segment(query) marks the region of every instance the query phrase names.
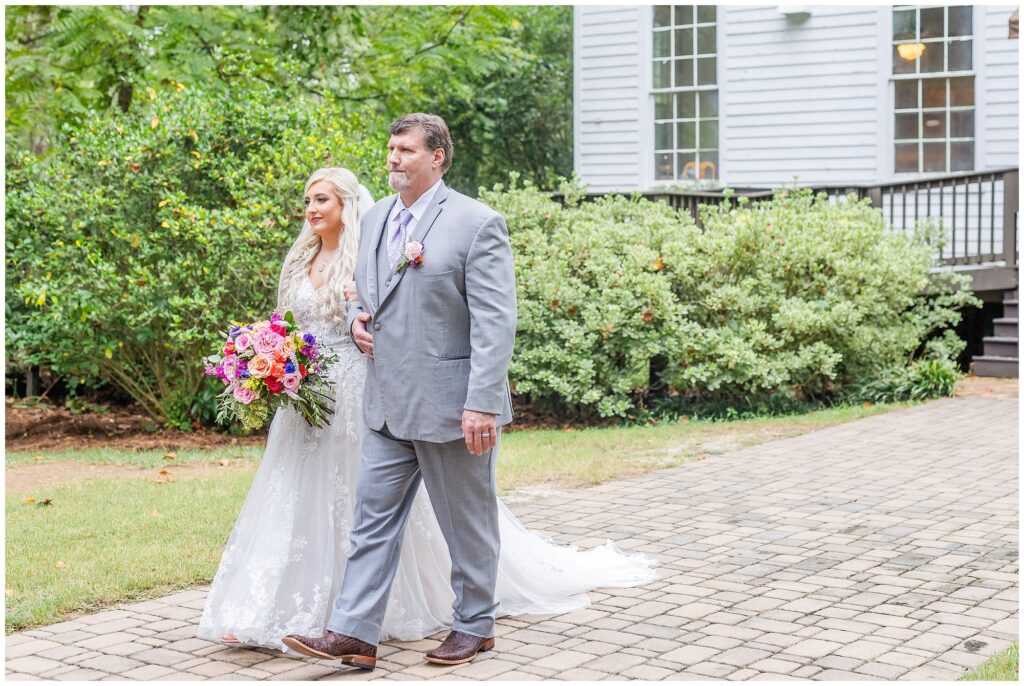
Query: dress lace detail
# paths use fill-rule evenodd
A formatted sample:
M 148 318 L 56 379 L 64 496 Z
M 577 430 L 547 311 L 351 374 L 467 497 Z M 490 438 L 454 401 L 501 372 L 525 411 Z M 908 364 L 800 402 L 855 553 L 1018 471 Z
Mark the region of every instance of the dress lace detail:
M 354 511 L 354 493 L 364 428 L 361 409 L 366 360 L 337 324 L 324 322 L 317 313 L 317 294 L 307 276 L 286 288 L 286 300 L 298 323 L 339 354 L 332 371 L 336 392 L 335 412 L 328 427 L 313 429 L 296 412 L 283 408 L 272 420 L 264 456 L 223 553 L 198 626 L 198 637 L 214 640 L 229 632 L 243 643 L 285 649 L 280 639 L 287 634 L 322 635 L 340 585 L 350 546 L 349 535 Z M 590 605 L 585 591 L 598 587 L 639 585 L 657 578 L 650 558 L 622 553 L 612 543 L 587 551 L 557 544 L 529 530 L 499 501 L 501 548 L 497 587 L 500 615 L 567 612 Z M 415 640 L 451 626 L 454 596 L 449 580 L 452 561 L 423 486 L 414 500 L 405 532 L 399 566 L 390 596 L 381 639 Z

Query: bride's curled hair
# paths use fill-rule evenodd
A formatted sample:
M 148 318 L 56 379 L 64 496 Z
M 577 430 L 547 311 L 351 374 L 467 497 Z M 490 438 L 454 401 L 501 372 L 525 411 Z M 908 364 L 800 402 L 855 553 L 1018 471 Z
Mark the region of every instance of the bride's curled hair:
M 336 166 L 315 171 L 306 182 L 304 193 L 308 193 L 310 185 L 323 180 L 331 184 L 342 205 L 342 230 L 336 255 L 324 273 L 324 283 L 317 295 L 324 321 L 344 322 L 345 316 L 345 300 L 342 285 L 353 278 L 359 242 L 360 223 L 362 214 L 361 200 L 369 195 L 351 171 Z M 284 311 L 291 307 L 289 300 L 301 279 L 305 278 L 311 262 L 320 249 L 321 239 L 314 231 L 308 219 L 304 219 L 301 232 L 285 257 L 279 282 L 277 309 Z

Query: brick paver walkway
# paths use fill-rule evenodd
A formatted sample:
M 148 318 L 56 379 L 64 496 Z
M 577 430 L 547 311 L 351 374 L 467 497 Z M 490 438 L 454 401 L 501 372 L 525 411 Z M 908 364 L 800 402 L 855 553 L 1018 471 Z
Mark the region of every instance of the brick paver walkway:
M 98 679 L 547 679 L 952 679 L 1018 638 L 1017 399 L 972 397 L 950 399 L 725 454 L 674 469 L 512 506 L 528 525 L 565 541 L 589 546 L 611 537 L 623 548 L 647 552 L 661 559 L 661 579 L 644 587 L 592 593 L 593 607 L 564 616 L 500 619 L 498 649 L 466 665 L 445 668 L 423 663 L 422 656 L 438 639 L 383 645 L 377 671 L 367 673 L 270 651 L 229 648 L 193 638 L 205 591 L 189 591 L 6 637 L 7 678 Z

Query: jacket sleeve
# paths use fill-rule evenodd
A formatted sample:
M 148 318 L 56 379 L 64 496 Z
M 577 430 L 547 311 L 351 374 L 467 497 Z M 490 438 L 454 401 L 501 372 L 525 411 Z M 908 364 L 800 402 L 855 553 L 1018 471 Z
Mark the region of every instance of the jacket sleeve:
M 470 317 L 470 359 L 471 365 L 467 396 L 464 409 L 498 415 L 502 412 L 506 395 L 507 373 L 513 351 L 517 312 L 514 265 L 510 243 L 504 217 L 495 213 L 481 225 L 469 249 L 465 271 L 465 288 Z

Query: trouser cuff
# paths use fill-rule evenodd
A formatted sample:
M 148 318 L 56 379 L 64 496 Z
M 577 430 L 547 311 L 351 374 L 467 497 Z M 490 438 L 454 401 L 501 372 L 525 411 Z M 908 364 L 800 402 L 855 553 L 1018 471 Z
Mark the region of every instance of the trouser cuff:
M 381 626 L 361 619 L 348 617 L 332 618 L 328 623 L 326 628 L 330 631 L 352 637 L 373 645 L 378 645 L 380 640 L 381 632 Z

